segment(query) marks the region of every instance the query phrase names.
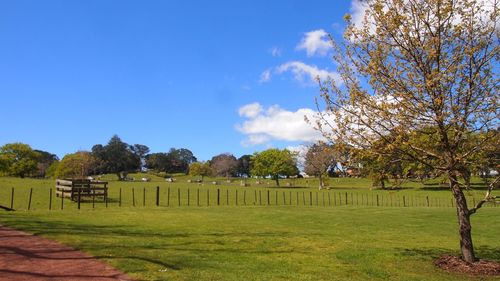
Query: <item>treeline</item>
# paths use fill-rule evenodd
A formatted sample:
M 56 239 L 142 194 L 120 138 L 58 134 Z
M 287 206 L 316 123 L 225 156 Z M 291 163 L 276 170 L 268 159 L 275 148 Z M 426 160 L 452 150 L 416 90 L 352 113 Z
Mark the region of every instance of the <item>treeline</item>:
M 54 154 L 44 151 L 33 149 L 28 144 L 18 143 L 5 144 L 0 149 L 0 175 L 23 177 L 82 178 L 94 175 L 109 174 L 116 174 L 119 180 L 127 180 L 130 172 L 148 171 L 162 177 L 180 173 L 189 174 L 195 176 L 213 176 L 228 177 L 271 176 L 279 184 L 279 178 L 284 177 L 298 175 L 300 171 L 297 167 L 295 155 L 287 150 L 271 149 L 251 155 L 244 155 L 238 158 L 229 153 L 224 153 L 214 156 L 211 160 L 204 162 L 199 162 L 192 152 L 185 148 L 172 148 L 167 152 L 151 153 L 147 145 L 137 144 L 128 144 L 115 135 L 105 144 L 94 145 L 90 151 L 80 151 L 65 155 L 61 160 Z
M 108 174 L 116 174 L 119 180 L 126 180 L 129 172 L 147 171 L 161 177 L 167 177 L 181 173 L 200 177 L 202 181 L 205 176 L 232 177 L 268 177 L 274 179 L 279 187 L 279 178 L 301 175 L 297 165 L 298 154 L 285 149 L 269 149 L 249 155 L 244 155 L 238 158 L 229 153 L 222 153 L 205 162 L 200 162 L 188 148 L 172 148 L 167 152 L 151 153 L 146 145 L 124 143 L 116 134 L 104 145 L 100 144 L 94 145 L 90 151 L 80 151 L 66 155 L 60 161 L 57 156 L 49 152 L 33 149 L 28 144 L 12 143 L 0 147 L 0 174 L 21 177 L 59 177 L 81 178 L 93 175 Z M 344 144 L 331 144 L 320 142 L 310 145 L 305 153 L 303 170 L 305 174 L 319 178 L 319 189 L 324 188 L 327 184 L 326 180 L 330 177 L 367 177 L 372 179 L 373 186 L 383 188 L 400 188 L 406 180 L 425 180 L 442 176 L 439 171 L 410 158 L 397 147 L 398 139 L 394 140 L 389 146 L 384 141 L 374 142 L 371 149 L 362 149 Z M 488 176 L 491 171 L 498 172 L 500 155 L 498 146 L 492 144 L 477 155 L 476 165 L 462 167 L 458 176 L 464 180 L 466 186 L 470 186 L 472 175 Z M 432 142 L 433 140 L 415 134 L 413 142 L 418 143 Z M 479 133 L 469 138 L 482 138 Z M 440 160 L 428 158 L 427 163 Z

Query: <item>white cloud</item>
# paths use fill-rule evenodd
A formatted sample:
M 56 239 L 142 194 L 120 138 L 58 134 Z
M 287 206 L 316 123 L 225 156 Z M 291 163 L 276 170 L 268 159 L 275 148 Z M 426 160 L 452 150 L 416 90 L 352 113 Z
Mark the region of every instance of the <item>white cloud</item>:
M 306 32 L 304 36 L 299 44 L 296 48 L 298 50 L 305 50 L 309 57 L 316 55 L 323 56 L 327 55 L 331 48 L 332 47 L 328 37 L 328 33 L 322 29 Z
M 259 115 L 262 111 L 262 107 L 259 103 L 255 102 L 255 103 L 248 104 L 244 106 L 240 107 L 238 111 L 240 116 L 246 117 L 249 118 L 253 118 Z
M 240 116 L 248 118 L 241 124 L 236 125 L 236 129 L 240 132 L 246 135 L 246 139 L 241 144 L 248 146 L 268 143 L 274 140 L 295 142 L 293 141 L 311 142 L 323 139 L 323 135 L 304 120 L 305 115 L 311 120 L 315 120 L 316 111 L 308 108 L 302 108 L 295 111 L 288 111 L 276 105 L 268 108 L 264 110 L 259 103 L 253 103 L 239 108 Z
M 341 83 L 340 75 L 335 72 L 331 72 L 327 70 L 321 69 L 313 65 L 309 65 L 299 61 L 292 61 L 281 65 L 276 68 L 276 72 L 281 74 L 287 71 L 291 71 L 294 75 L 294 78 L 302 83 L 304 80 L 304 76 L 307 76 L 312 82 L 316 82 L 317 77 L 322 80 L 326 80 L 331 79 L 335 81 L 339 84 Z
M 260 76 L 259 83 L 269 82 L 271 79 L 271 69 L 266 69 L 268 70 L 263 71 Z
M 309 149 L 309 146 L 302 144 L 301 145 L 293 146 L 287 146 L 286 148 L 292 152 L 296 153 L 297 157 L 296 158 L 297 162 L 297 166 L 298 166 L 300 170 L 303 170 L 305 165 L 305 158 L 307 153 Z
M 274 57 L 280 57 L 282 53 L 282 49 L 278 47 L 274 46 L 270 49 L 269 48 L 269 53 Z

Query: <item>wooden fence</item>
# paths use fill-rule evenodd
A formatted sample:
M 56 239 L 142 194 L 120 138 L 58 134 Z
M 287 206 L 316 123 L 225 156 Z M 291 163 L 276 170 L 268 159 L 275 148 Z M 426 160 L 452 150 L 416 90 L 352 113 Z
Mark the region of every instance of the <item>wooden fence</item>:
M 84 206 L 93 208 L 100 207 L 175 207 L 186 206 L 208 207 L 215 206 L 294 206 L 335 207 L 339 206 L 382 207 L 455 207 L 455 203 L 451 195 L 449 199 L 437 197 L 389 194 L 352 192 L 331 190 L 314 191 L 310 190 L 249 189 L 219 188 L 185 188 L 163 187 L 158 186 L 154 188 L 119 188 L 116 196 L 105 196 L 103 201 L 96 202 L 94 195 L 87 198 L 78 195 L 75 201 L 65 202 L 65 197 L 61 196 L 56 199 L 52 194 L 57 194 L 57 190 L 49 189 L 48 196 L 36 200 L 37 208 L 60 209 L 70 207 L 80 209 Z M 3 206 L 9 209 L 16 210 L 15 201 L 27 199 L 28 203 L 24 210 L 33 210 L 33 188 L 29 189 L 28 198 L 20 198 L 12 187 L 9 200 L 10 206 Z M 477 198 L 469 198 L 469 205 L 476 203 Z M 485 206 L 496 206 L 498 205 L 489 203 Z M 5 197 L 1 202 L 6 202 Z

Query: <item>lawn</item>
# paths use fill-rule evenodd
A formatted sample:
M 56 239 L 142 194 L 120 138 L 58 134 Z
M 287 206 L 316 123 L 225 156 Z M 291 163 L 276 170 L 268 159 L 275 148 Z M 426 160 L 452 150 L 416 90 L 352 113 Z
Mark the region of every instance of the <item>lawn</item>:
M 447 273 L 435 268 L 431 261 L 440 254 L 458 254 L 458 236 L 455 210 L 443 204 L 450 197 L 447 190 L 412 188 L 395 191 L 380 191 L 361 186 L 339 188 L 319 193 L 313 187 L 277 188 L 198 185 L 178 182 L 169 185 L 173 196 L 177 193 L 177 188 L 186 195 L 188 187 L 194 195 L 197 189 L 215 191 L 218 187 L 224 196 L 226 189 L 230 191 L 230 204 L 196 206 L 193 197 L 189 207 L 184 200 L 179 207 L 175 198 L 170 199 L 175 203 L 168 207 L 164 201 L 157 208 L 151 195 L 159 184 L 163 193 L 169 186 L 164 182 L 134 183 L 111 182 L 111 200 L 107 209 L 103 204 L 82 203 L 82 210 L 77 210 L 76 203 L 65 200 L 64 210 L 55 207 L 49 211 L 47 205 L 48 191 L 54 182 L 3 178 L 0 182 L 2 204 L 9 204 L 10 186 L 14 186 L 17 194 L 27 195 L 27 186 L 32 186 L 39 194 L 30 211 L 26 211 L 20 199 L 17 203 L 21 208 L 15 212 L 0 212 L 0 223 L 63 242 L 89 253 L 141 280 L 485 280 Z M 478 257 L 500 260 L 500 208 L 486 207 L 473 216 L 473 235 Z M 443 200 L 441 208 L 415 204 L 408 207 L 360 205 L 350 201 L 350 194 L 371 194 L 404 196 L 425 198 L 426 194 Z M 240 190 L 247 189 L 249 194 L 259 190 L 265 195 L 270 190 L 271 204 L 254 205 L 250 195 L 247 205 L 235 205 L 235 189 Z M 293 192 L 313 193 L 313 204 L 288 204 L 288 199 L 276 206 L 273 201 L 276 190 L 281 201 L 283 191 L 292 193 L 292 202 L 297 199 Z M 315 203 L 315 194 L 327 194 L 348 194 L 348 204 L 324 205 Z M 129 196 L 118 208 L 115 191 L 122 187 L 123 198 L 133 187 L 138 190 L 138 201 L 133 208 Z M 147 188 L 146 207 L 142 206 L 142 186 Z

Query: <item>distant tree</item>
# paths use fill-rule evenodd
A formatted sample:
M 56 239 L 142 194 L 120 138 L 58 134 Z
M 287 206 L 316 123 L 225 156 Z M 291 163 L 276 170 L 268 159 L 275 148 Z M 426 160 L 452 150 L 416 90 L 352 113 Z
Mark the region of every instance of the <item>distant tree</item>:
M 23 178 L 32 174 L 36 172 L 37 168 L 37 160 L 40 156 L 40 154 L 33 150 L 29 145 L 21 143 L 10 143 L 0 147 L 0 166 L 1 172 L 7 175 L 16 176 Z
M 174 173 L 188 173 L 189 167 L 190 164 L 196 161 L 196 158 L 190 150 L 182 148 L 180 149 L 171 148 L 168 153 L 155 153 L 149 154 L 145 156 L 145 164 L 146 168 L 161 172 Z
M 65 155 L 62 160 L 58 164 L 54 175 L 58 178 L 84 178 L 88 176 L 92 175 L 98 164 L 99 160 L 89 152 L 85 151 L 81 151 L 74 153 Z
M 244 155 L 239 158 L 238 157 L 238 162 L 237 173 L 240 177 L 245 176 L 250 176 L 251 164 L 251 159 L 252 155 Z
M 145 156 L 145 166 L 147 169 L 154 170 L 160 172 L 166 172 L 170 170 L 171 166 L 171 158 L 168 153 L 152 153 Z
M 324 177 L 328 175 L 328 171 L 336 166 L 336 156 L 335 151 L 332 146 L 320 141 L 310 146 L 307 152 L 305 157 L 305 161 L 304 172 L 309 175 L 313 175 L 318 177 L 319 181 L 319 189 L 324 189 Z
M 229 177 L 234 176 L 236 173 L 238 166 L 238 160 L 232 154 L 228 153 L 224 153 L 213 157 L 210 161 L 210 165 L 214 173 L 218 176 L 223 176 L 229 179 Z
M 173 148 L 171 148 L 168 154 L 171 160 L 171 164 L 170 169 L 166 172 L 175 173 L 183 173 L 187 174 L 189 170 L 189 165 L 192 163 L 196 162 L 197 160 L 193 153 L 188 149 L 184 148 L 177 149 Z
M 252 158 L 251 165 L 252 163 L 251 173 L 252 175 L 265 177 L 270 176 L 276 181 L 276 185 L 279 186 L 279 176 L 288 176 L 297 175 L 299 172 L 296 163 L 295 155 L 287 149 L 282 150 L 276 149 L 269 149 L 264 151 L 254 154 Z
M 141 169 L 145 162 L 145 156 L 149 153 L 150 149 L 145 145 L 137 144 L 133 144 L 135 145 L 131 146 L 132 151 L 139 157 L 141 165 Z
M 201 180 L 203 181 L 204 176 L 208 176 L 212 175 L 212 170 L 209 163 L 207 162 L 193 162 L 195 163 L 191 163 L 189 167 L 189 175 L 194 176 L 201 176 Z
M 139 170 L 141 166 L 141 160 L 139 155 L 134 152 L 133 147 L 124 142 L 115 134 L 110 140 L 107 145 L 95 145 L 92 149 L 92 154 L 100 160 L 101 164 L 99 167 L 99 171 L 103 173 L 115 173 L 118 177 L 119 180 L 124 180 L 129 172 Z
M 45 173 L 45 177 L 48 178 L 56 178 L 57 169 L 60 163 L 60 161 L 53 161 L 50 166 L 46 169 Z M 96 172 L 98 167 L 96 164 Z
M 39 154 L 39 156 L 37 159 L 37 169 L 36 176 L 39 177 L 44 177 L 46 176 L 46 172 L 47 170 L 53 162 L 58 161 L 59 161 L 59 158 L 54 154 L 45 151 L 39 150 L 33 150 Z

